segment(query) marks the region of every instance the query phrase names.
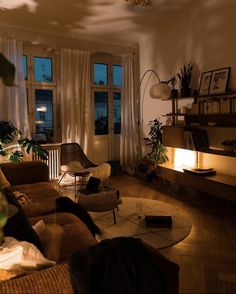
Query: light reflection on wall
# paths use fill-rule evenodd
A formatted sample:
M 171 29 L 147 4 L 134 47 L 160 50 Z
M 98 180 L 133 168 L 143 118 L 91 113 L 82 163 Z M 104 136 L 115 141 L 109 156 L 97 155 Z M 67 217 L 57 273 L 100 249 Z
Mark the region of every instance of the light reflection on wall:
M 174 166 L 175 168 L 192 167 L 196 167 L 197 163 L 197 152 L 189 150 L 181 149 L 177 149 L 177 147 L 174 151 Z
M 36 11 L 38 4 L 35 0 L 1 0 L 0 3 L 0 10 L 5 10 L 16 9 L 21 7 L 25 5 L 26 5 L 29 11 L 29 12 L 33 13 L 36 12 Z

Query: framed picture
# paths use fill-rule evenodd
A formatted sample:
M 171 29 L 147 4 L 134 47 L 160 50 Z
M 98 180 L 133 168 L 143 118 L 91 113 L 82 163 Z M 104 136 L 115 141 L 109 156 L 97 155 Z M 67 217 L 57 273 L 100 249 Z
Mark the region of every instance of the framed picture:
M 220 94 L 225 93 L 227 88 L 230 71 L 231 68 L 229 67 L 225 68 L 221 68 L 223 69 L 214 70 L 212 73 L 212 76 L 210 85 L 209 94 Z
M 212 75 L 212 71 L 207 71 L 209 72 L 203 72 L 201 75 L 200 85 L 199 90 L 199 96 L 209 95 L 209 90 L 211 82 Z

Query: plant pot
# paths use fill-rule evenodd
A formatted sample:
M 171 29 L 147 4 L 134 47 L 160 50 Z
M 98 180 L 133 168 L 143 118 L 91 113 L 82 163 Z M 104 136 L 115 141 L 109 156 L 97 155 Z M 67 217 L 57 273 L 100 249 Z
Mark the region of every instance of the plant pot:
M 190 97 L 191 92 L 191 88 L 181 88 L 180 92 L 181 90 L 181 97 Z

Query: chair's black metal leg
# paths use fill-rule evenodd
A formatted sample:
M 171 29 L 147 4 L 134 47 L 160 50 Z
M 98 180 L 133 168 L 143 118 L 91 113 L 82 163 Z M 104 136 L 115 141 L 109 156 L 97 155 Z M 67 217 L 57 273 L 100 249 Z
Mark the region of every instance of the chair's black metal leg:
M 75 199 L 77 195 L 77 191 L 76 187 L 77 189 L 76 182 L 76 176 L 73 178 L 75 178 L 74 187 L 74 193 Z
M 60 187 L 60 184 L 66 173 L 65 171 L 60 178 L 58 182 L 58 186 Z
M 116 224 L 116 217 L 114 209 L 113 211 L 113 216 L 114 224 Z

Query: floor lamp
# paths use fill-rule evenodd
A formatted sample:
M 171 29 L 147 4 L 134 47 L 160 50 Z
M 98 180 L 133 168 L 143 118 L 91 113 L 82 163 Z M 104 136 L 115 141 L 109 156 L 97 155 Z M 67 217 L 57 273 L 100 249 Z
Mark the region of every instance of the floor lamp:
M 145 93 L 149 80 L 153 74 L 155 75 L 158 81 L 158 82 L 152 85 L 149 91 L 149 94 L 151 98 L 156 99 L 165 99 L 170 98 L 171 92 L 171 88 L 168 86 L 169 82 L 173 79 L 171 79 L 167 81 L 161 81 L 159 77 L 159 76 L 155 70 L 150 69 L 146 71 L 145 71 L 140 80 L 139 88 L 140 87 L 141 88 L 142 83 L 145 76 L 149 73 L 151 73 L 150 74 L 146 82 L 142 97 L 141 98 L 141 133 L 143 130 L 143 110 Z M 141 149 L 141 155 L 142 153 L 142 147 Z

